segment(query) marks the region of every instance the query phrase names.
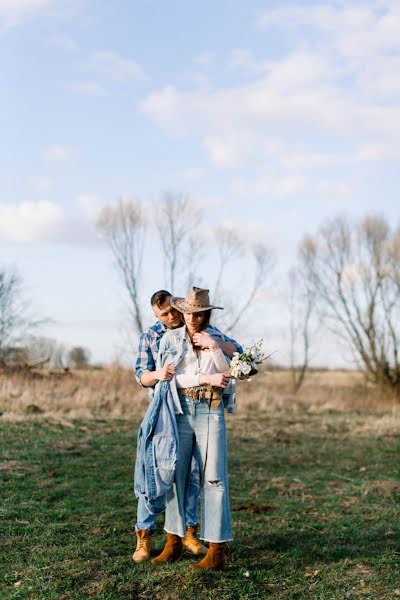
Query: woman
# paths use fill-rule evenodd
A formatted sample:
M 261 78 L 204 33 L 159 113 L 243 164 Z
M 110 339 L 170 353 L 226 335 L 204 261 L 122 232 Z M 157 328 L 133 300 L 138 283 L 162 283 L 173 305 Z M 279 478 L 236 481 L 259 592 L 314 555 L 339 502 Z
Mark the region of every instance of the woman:
M 182 539 L 185 534 L 185 496 L 188 484 L 188 475 L 193 454 L 198 457 L 201 471 L 201 539 L 211 542 L 208 551 L 203 560 L 191 568 L 220 570 L 224 569 L 224 542 L 232 540 L 227 471 L 227 445 L 222 392 L 230 382 L 228 374 L 229 365 L 218 344 L 205 330 L 208 326 L 212 308 L 222 308 L 210 305 L 208 290 L 193 288 L 186 298 L 171 298 L 171 305 L 183 313 L 184 327 L 166 332 L 161 343 L 158 360 L 160 365 L 171 364 L 175 365 L 175 375 L 171 382 L 171 390 L 174 397 L 176 418 L 179 441 L 179 459 L 175 468 L 175 479 L 172 489 L 166 496 L 165 528 L 168 539 L 163 551 L 153 562 L 159 564 L 180 558 L 182 551 Z

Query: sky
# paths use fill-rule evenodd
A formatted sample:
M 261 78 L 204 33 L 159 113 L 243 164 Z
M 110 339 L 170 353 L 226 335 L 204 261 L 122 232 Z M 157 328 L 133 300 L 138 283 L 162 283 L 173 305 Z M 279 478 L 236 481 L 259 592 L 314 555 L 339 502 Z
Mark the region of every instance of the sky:
M 247 243 L 266 242 L 276 255 L 276 266 L 250 315 L 236 333 L 246 340 L 259 335 L 268 340 L 268 349 L 284 348 L 287 325 L 280 291 L 287 269 L 295 261 L 297 244 L 306 233 L 314 233 L 324 220 L 342 213 L 355 220 L 368 213 L 383 214 L 394 227 L 399 220 L 400 98 L 400 5 L 398 0 L 367 0 L 312 2 L 222 0 L 218 2 L 123 0 L 0 0 L 0 56 L 2 77 L 0 83 L 0 265 L 18 269 L 35 313 L 51 320 L 42 333 L 68 345 L 87 345 L 95 361 L 110 362 L 121 355 L 121 328 L 124 324 L 123 293 L 108 251 L 93 225 L 100 209 L 121 197 L 139 197 L 149 215 L 146 271 L 142 291 L 146 325 L 153 321 L 147 302 L 152 291 L 164 287 L 161 253 L 151 216 L 164 190 L 187 193 L 205 210 L 202 231 L 225 225 L 234 228 Z M 235 286 L 247 286 L 250 266 L 243 261 L 225 284 L 235 294 Z M 340 351 L 333 345 L 327 345 L 314 359 L 322 363 L 340 363 Z M 212 289 L 212 255 L 203 268 L 201 281 Z M 173 290 L 183 296 L 187 290 Z

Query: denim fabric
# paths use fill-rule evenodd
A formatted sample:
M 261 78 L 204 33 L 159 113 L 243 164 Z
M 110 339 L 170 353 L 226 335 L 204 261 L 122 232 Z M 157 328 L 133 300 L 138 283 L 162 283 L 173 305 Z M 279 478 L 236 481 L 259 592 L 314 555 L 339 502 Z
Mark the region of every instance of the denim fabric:
M 227 445 L 223 403 L 216 409 L 211 409 L 208 402 L 204 400 L 196 401 L 190 398 L 181 397 L 182 414 L 176 415 L 176 419 L 179 436 L 179 459 L 176 463 L 174 484 L 166 497 L 165 531 L 184 537 L 185 533 L 185 508 L 188 489 L 188 474 L 193 454 L 198 456 L 201 472 L 203 472 L 207 453 L 207 458 L 204 476 L 204 484 L 200 494 L 201 507 L 200 538 L 210 542 L 224 542 L 232 539 L 227 470 Z
M 174 473 L 174 465 L 176 461 L 177 445 L 165 438 L 170 437 L 169 431 L 174 430 L 172 412 L 181 413 L 182 409 L 176 385 L 175 378 L 167 384 L 167 389 L 160 381 L 151 395 L 152 400 L 139 430 L 135 471 L 135 494 L 138 500 L 136 529 L 155 529 L 157 515 L 164 510 L 162 490 L 169 489 Z M 185 327 L 167 331 L 158 321 L 154 326 L 142 334 L 140 349 L 136 364 L 136 376 L 139 381 L 143 370 L 153 370 L 157 359 L 157 369 L 167 363 L 177 365 L 183 357 L 185 350 Z M 196 456 L 193 456 L 185 485 L 186 509 L 185 521 L 187 526 L 195 526 L 198 521 L 198 499 L 200 472 Z M 223 399 L 228 412 L 235 412 L 235 383 L 233 380 L 229 390 L 224 390 Z M 241 351 L 241 346 L 212 326 L 205 330 L 218 340 L 232 342 Z M 161 456 L 158 465 L 154 464 L 153 446 L 159 457 L 162 451 L 166 452 L 164 468 Z M 159 343 L 172 332 L 181 332 L 166 343 Z M 168 401 L 167 406 L 162 406 L 160 393 L 165 394 Z M 155 424 L 158 420 L 158 436 L 154 441 Z M 163 435 L 163 422 L 168 424 Z M 163 476 L 168 482 L 166 488 Z M 176 433 L 176 443 L 178 438 Z
M 135 377 L 137 382 L 141 385 L 141 377 L 144 371 L 155 371 L 160 344 L 162 338 L 168 329 L 161 321 L 157 321 L 154 325 L 145 330 L 140 336 L 135 365 Z M 205 331 L 218 340 L 232 343 L 236 348 L 239 353 L 244 352 L 239 343 L 219 331 L 216 327 L 209 325 Z M 147 387 L 151 400 L 154 393 L 154 387 Z
M 200 482 L 200 473 L 199 464 L 197 458 L 193 456 L 189 473 L 186 485 L 186 501 L 185 522 L 187 527 L 195 527 L 198 523 L 198 506 Z M 145 494 L 138 494 L 137 517 L 135 528 L 136 531 L 145 529 L 153 531 L 156 527 L 156 523 L 157 515 L 165 509 L 164 498 L 159 499 L 159 502 L 147 502 Z
M 155 395 L 140 426 L 138 434 L 137 453 L 135 467 L 135 495 L 142 498 L 141 509 L 145 508 L 152 514 L 157 514 L 163 509 L 162 498 L 171 488 L 174 477 L 175 467 L 178 457 L 179 449 L 178 434 L 176 421 L 169 382 L 158 382 Z
M 190 526 L 192 527 L 198 524 L 198 505 L 200 485 L 200 471 L 199 462 L 196 456 L 192 456 L 191 464 L 186 484 L 186 488 L 187 492 L 186 495 L 185 518 L 186 526 Z
M 137 531 L 145 529 L 148 530 L 154 530 L 156 527 L 156 523 L 157 515 L 162 512 L 165 508 L 163 498 L 159 499 L 156 503 L 156 501 L 149 502 L 146 498 L 145 494 L 138 493 L 140 494 L 136 494 L 138 499 L 137 510 L 137 518 L 135 526 L 135 530 Z
M 171 364 L 176 367 L 180 362 L 184 356 L 187 350 L 186 327 L 182 326 L 173 330 L 168 330 L 161 339 L 157 361 L 157 370 L 167 364 Z M 235 380 L 231 379 L 229 385 L 224 389 L 222 397 L 224 406 L 229 413 L 236 413 L 236 396 L 235 392 L 236 384 Z M 170 382 L 172 395 L 176 414 L 182 414 L 182 409 L 175 377 Z M 218 340 L 223 340 L 225 336 L 219 337 L 218 333 L 214 331 L 211 335 Z

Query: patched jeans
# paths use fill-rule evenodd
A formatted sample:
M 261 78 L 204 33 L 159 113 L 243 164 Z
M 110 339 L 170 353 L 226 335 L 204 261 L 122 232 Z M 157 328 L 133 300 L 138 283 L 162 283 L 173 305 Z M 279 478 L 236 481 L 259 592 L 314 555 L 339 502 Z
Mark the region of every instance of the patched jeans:
M 186 533 L 185 520 L 185 509 L 188 490 L 188 475 L 193 453 L 198 457 L 201 473 L 204 471 L 204 483 L 200 493 L 201 509 L 200 530 L 200 538 L 209 542 L 223 542 L 232 540 L 227 469 L 227 442 L 224 415 L 224 407 L 222 401 L 217 409 L 211 409 L 208 402 L 204 400 L 197 401 L 186 397 L 180 397 L 183 414 L 176 414 L 179 437 L 179 459 L 176 466 L 175 479 L 172 490 L 166 495 L 165 530 L 170 533 L 183 537 Z

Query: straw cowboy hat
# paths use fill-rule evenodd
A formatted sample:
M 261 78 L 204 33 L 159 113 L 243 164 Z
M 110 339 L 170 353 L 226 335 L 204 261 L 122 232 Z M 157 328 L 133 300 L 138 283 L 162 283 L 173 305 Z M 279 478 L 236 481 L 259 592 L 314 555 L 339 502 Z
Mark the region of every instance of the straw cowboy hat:
M 223 307 L 210 305 L 209 293 L 208 289 L 193 287 L 191 292 L 187 294 L 186 298 L 176 297 L 172 297 L 170 302 L 172 306 L 181 312 L 186 313 L 192 313 L 204 311 L 212 309 L 223 309 Z

